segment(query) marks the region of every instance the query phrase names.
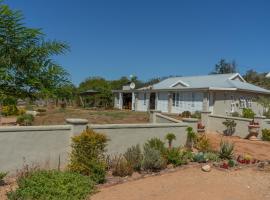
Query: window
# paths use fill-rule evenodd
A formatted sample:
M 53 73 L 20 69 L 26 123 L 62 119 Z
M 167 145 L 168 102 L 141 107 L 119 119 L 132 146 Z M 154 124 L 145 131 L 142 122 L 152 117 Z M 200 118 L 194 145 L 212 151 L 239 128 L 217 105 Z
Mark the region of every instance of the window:
M 246 108 L 246 99 L 245 101 L 244 97 L 240 97 L 240 108 L 243 109 L 241 108 Z
M 252 100 L 253 99 L 249 98 L 247 99 L 246 100 L 246 104 L 248 108 L 252 108 Z
M 146 93 L 144 93 L 144 97 L 143 101 L 144 99 L 143 104 L 146 105 Z

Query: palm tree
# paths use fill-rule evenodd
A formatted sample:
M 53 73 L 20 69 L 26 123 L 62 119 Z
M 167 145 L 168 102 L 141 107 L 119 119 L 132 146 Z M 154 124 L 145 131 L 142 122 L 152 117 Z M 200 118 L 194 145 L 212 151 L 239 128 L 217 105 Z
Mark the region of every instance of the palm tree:
M 172 141 L 175 140 L 176 140 L 176 138 L 175 134 L 171 133 L 168 133 L 165 138 L 167 141 L 168 139 L 168 143 L 170 150 L 172 147 Z

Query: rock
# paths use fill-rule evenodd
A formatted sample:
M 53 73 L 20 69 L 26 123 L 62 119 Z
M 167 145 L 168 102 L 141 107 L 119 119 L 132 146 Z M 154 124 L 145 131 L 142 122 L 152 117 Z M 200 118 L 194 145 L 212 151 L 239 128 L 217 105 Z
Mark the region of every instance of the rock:
M 167 164 L 167 169 L 173 169 L 175 167 L 171 164 L 169 164 L 168 166 Z
M 26 115 L 27 114 L 31 115 L 35 117 L 38 113 L 37 111 L 28 111 L 30 110 L 26 111 Z
M 141 178 L 143 176 L 141 174 L 137 172 L 133 172 L 132 177 L 132 179 L 136 180 L 137 179 Z
M 209 165 L 206 165 L 202 166 L 202 171 L 206 172 L 210 172 L 211 170 L 211 166 Z

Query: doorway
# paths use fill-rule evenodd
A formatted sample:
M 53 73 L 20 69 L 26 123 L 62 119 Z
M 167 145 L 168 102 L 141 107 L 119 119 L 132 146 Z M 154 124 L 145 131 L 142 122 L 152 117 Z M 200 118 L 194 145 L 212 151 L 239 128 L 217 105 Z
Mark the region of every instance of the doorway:
M 123 109 L 131 110 L 132 108 L 132 93 L 123 93 Z
M 150 96 L 150 110 L 155 110 L 156 108 L 156 93 L 151 93 Z

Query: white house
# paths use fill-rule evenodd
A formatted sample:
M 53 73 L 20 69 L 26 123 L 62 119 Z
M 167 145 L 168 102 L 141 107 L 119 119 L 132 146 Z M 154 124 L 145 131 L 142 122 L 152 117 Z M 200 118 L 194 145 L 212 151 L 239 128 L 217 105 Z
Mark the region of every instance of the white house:
M 174 113 L 178 114 L 187 111 L 193 112 L 198 111 L 208 111 L 215 114 L 227 115 L 234 112 L 238 112 L 241 113 L 243 108 L 250 108 L 258 114 L 262 114 L 263 110 L 262 106 L 256 102 L 260 96 L 265 96 L 270 98 L 270 91 L 260 87 L 247 83 L 241 75 L 237 73 L 232 74 L 224 74 L 199 76 L 181 77 L 176 77 L 168 78 L 158 83 L 151 86 L 138 89 L 131 89 L 126 87 L 122 90 L 118 90 L 112 91 L 115 95 L 114 107 L 120 109 L 129 109 L 137 111 L 159 110 L 166 113 Z

